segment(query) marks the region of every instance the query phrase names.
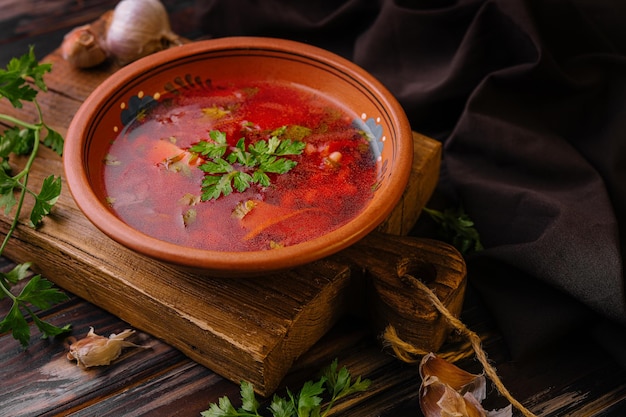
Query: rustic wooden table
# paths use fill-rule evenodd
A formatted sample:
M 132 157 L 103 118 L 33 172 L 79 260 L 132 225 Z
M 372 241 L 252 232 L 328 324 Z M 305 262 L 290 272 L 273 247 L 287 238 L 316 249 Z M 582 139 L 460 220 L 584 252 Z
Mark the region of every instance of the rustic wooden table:
M 83 370 L 66 359 L 67 345 L 63 340 L 40 340 L 37 332 L 26 351 L 9 335 L 0 335 L 0 361 L 1 367 L 0 416 L 197 416 L 224 395 L 238 399 L 238 385 L 223 378 L 188 358 L 174 348 L 140 331 L 134 341 L 152 348 L 148 350 L 129 349 L 113 366 Z M 585 340 L 568 339 L 524 361 L 514 362 L 509 359 L 505 345 L 479 299 L 475 297 L 470 286 L 461 318 L 484 338 L 484 346 L 504 382 L 515 397 L 538 416 L 626 416 L 626 372 L 595 344 Z M 372 387 L 364 394 L 341 403 L 334 415 L 352 417 L 385 416 L 389 417 L 420 416 L 417 394 L 420 381 L 416 366 L 401 362 L 382 349 L 379 342 L 358 318 L 345 317 L 316 345 L 294 365 L 278 392 L 284 393 L 283 386 L 296 390 L 305 380 L 315 377 L 318 370 L 327 365 L 327 357 L 335 357 L 355 374 L 372 379 Z M 72 336 L 82 337 L 93 325 L 104 335 L 129 327 L 122 320 L 75 296 L 71 296 L 69 301 L 41 313 L 43 318 L 57 325 L 73 322 Z M 485 405 L 492 408 L 503 407 L 507 403 L 491 389 Z M 457 364 L 470 372 L 480 372 L 481 368 L 472 357 Z M 13 263 L 3 258 L 0 267 L 4 271 L 12 267 Z M 0 303 L 0 315 L 6 314 L 9 306 L 4 301 Z
M 23 350 L 9 334 L 0 335 L 0 416 L 47 416 L 62 415 L 85 416 L 197 416 L 224 395 L 238 399 L 238 385 L 212 371 L 158 338 L 139 330 L 133 341 L 151 347 L 147 350 L 128 349 L 113 366 L 83 370 L 66 359 L 67 339 L 41 340 L 36 331 L 28 348 Z M 573 336 L 522 360 L 512 361 L 506 346 L 487 310 L 469 285 L 461 319 L 484 338 L 484 347 L 506 386 L 515 397 L 538 416 L 626 416 L 626 371 L 593 341 Z M 366 393 L 342 402 L 334 415 L 349 416 L 420 416 L 417 394 L 420 381 L 416 365 L 400 362 L 386 350 L 359 316 L 343 315 L 324 337 L 294 363 L 277 391 L 283 394 L 285 385 L 294 390 L 328 363 L 329 358 L 336 358 L 353 373 L 372 380 L 372 386 Z M 37 2 L 0 0 L 3 13 L 1 51 L 4 66 L 9 57 L 19 55 L 32 43 L 43 46 L 37 55 L 42 57 L 57 47 L 64 32 L 77 25 L 92 21 L 115 5 L 115 1 L 64 1 L 44 3 L 50 7 L 34 7 Z M 68 301 L 40 313 L 44 319 L 58 325 L 73 323 L 71 335 L 80 339 L 93 326 L 101 334 L 117 333 L 130 326 L 120 318 L 73 294 Z M 174 23 L 189 21 L 193 2 L 171 2 L 166 2 L 174 18 Z M 492 389 L 485 404 L 488 409 L 504 406 L 507 402 Z M 460 362 L 460 366 L 472 372 L 480 372 L 480 366 L 472 356 Z M 67 125 L 72 115 L 55 114 L 55 123 Z M 14 265 L 13 261 L 0 257 L 0 270 L 7 271 Z M 10 307 L 7 299 L 0 300 L 0 316 L 4 316 Z M 191 33 L 177 32 L 193 36 L 193 27 L 186 28 Z

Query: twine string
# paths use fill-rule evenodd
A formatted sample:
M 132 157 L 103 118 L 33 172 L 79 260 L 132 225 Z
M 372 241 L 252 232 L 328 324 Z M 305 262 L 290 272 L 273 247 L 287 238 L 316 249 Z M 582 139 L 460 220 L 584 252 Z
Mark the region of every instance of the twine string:
M 499 377 L 494 367 L 489 363 L 486 352 L 482 348 L 482 340 L 476 333 L 472 331 L 460 320 L 451 313 L 428 286 L 418 279 L 410 275 L 406 274 L 400 278 L 405 282 L 423 292 L 439 312 L 456 331 L 467 339 L 469 346 L 462 347 L 455 352 L 450 352 L 440 355 L 444 359 L 451 361 L 455 361 L 470 356 L 472 350 L 483 367 L 486 374 L 494 384 L 499 393 L 503 396 L 526 417 L 537 417 L 512 396 Z M 429 353 L 422 350 L 400 339 L 393 327 L 389 326 L 386 330 L 384 336 L 398 358 L 406 362 L 415 362 L 415 356 L 423 356 Z
M 391 348 L 396 357 L 406 363 L 416 363 L 421 361 L 421 358 L 431 352 L 417 347 L 401 339 L 396 330 L 393 326 L 388 325 L 384 331 L 382 336 L 385 346 Z M 436 353 L 438 357 L 452 363 L 468 358 L 474 355 L 474 351 L 469 341 L 464 340 L 460 343 L 448 344 L 447 349 Z

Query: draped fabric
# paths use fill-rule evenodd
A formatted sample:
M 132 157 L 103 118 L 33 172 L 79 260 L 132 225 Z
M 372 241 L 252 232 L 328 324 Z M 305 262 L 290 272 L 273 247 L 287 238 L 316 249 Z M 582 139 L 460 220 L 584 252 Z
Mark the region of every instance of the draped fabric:
M 334 51 L 364 67 L 391 90 L 405 109 L 413 129 L 442 142 L 444 151 L 438 192 L 454 205 L 462 205 L 479 229 L 485 250 L 467 256 L 469 280 L 494 315 L 515 356 L 572 330 L 602 322 L 614 332 L 624 332 L 626 308 L 622 259 L 626 229 L 626 2 L 609 0 L 361 0 L 294 2 L 290 0 L 206 0 L 199 3 L 202 29 L 209 36 L 274 36 L 306 42 Z

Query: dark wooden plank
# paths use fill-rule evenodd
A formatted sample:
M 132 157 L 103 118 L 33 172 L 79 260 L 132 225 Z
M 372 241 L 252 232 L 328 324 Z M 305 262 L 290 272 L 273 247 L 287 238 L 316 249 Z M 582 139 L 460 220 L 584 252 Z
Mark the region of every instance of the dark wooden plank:
M 594 417 L 611 417 L 626 416 L 626 401 L 622 400 L 621 401 L 601 410 L 594 414 Z
M 189 360 L 159 374 L 155 374 L 140 383 L 120 392 L 116 395 L 103 398 L 96 402 L 88 404 L 83 408 L 72 413 L 72 417 L 107 416 L 199 416 L 200 412 L 208 408 L 207 399 L 226 395 L 235 398 L 239 395 L 239 387 L 234 384 L 223 379 L 207 369 Z
M 131 339 L 136 343 L 152 347 L 148 350 L 138 349 L 127 349 L 113 367 L 91 368 L 84 370 L 77 366 L 76 362 L 67 360 L 68 343 L 63 340 L 42 340 L 39 333 L 32 325 L 33 335 L 32 341 L 27 350 L 22 350 L 18 343 L 5 334 L 2 338 L 0 354 L 3 377 L 3 388 L 0 392 L 0 400 L 3 415 L 24 416 L 53 415 L 61 411 L 77 407 L 86 402 L 95 401 L 102 397 L 106 397 L 124 389 L 128 383 L 132 385 L 152 374 L 158 373 L 183 361 L 189 361 L 181 353 L 146 334 L 138 333 Z M 76 338 L 83 338 L 89 330 L 89 326 L 94 326 L 97 333 L 107 336 L 111 333 L 119 333 L 129 326 L 113 316 L 80 300 L 75 299 L 41 317 L 56 325 L 63 325 L 70 322 L 74 325 L 72 333 Z M 5 315 L 7 310 L 3 307 L 1 313 Z

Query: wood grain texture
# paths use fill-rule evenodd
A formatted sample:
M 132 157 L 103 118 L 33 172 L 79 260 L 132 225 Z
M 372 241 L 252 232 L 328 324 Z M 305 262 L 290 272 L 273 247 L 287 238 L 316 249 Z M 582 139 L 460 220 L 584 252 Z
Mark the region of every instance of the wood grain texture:
M 1 390 L 0 403 L 1 415 L 25 417 L 44 416 L 101 416 L 105 417 L 132 416 L 195 416 L 226 395 L 238 406 L 239 385 L 218 375 L 155 338 L 139 331 L 132 340 L 141 344 L 152 346 L 151 350 L 128 349 L 110 367 L 82 370 L 65 358 L 67 347 L 63 339 L 41 340 L 35 328 L 30 347 L 25 351 L 7 334 L 0 335 Z M 506 347 L 487 311 L 469 287 L 461 319 L 484 338 L 484 346 L 499 375 L 513 394 L 539 417 L 620 417 L 626 409 L 626 371 L 589 338 L 567 337 L 533 356 L 513 361 L 509 358 Z M 371 379 L 371 388 L 364 393 L 340 402 L 333 416 L 352 417 L 421 417 L 417 394 L 420 382 L 416 366 L 400 362 L 382 348 L 376 336 L 359 318 L 348 315 L 340 320 L 321 340 L 296 361 L 276 392 L 284 396 L 286 386 L 296 391 L 304 381 L 315 378 L 319 370 L 328 364 L 328 357 L 336 358 L 354 374 Z M 44 318 L 56 324 L 73 323 L 72 337 L 82 338 L 93 324 L 98 333 L 106 335 L 123 330 L 128 324 L 109 313 L 73 295 L 69 301 L 41 313 Z M 506 403 L 493 389 L 489 389 L 485 406 L 489 409 L 504 407 Z M 470 372 L 481 372 L 480 366 L 473 357 L 457 364 Z M 0 257 L 0 271 L 10 269 L 13 264 Z M 6 314 L 9 307 L 5 300 L 0 300 L 0 314 Z M 452 346 L 453 339 L 442 348 Z
M 369 319 L 376 332 L 382 334 L 387 326 L 392 326 L 400 339 L 424 351 L 437 352 L 446 340 L 451 329 L 445 318 L 437 310 L 424 292 L 408 284 L 405 277 L 407 275 L 424 282 L 453 316 L 459 317 L 463 305 L 466 285 L 466 265 L 460 253 L 451 246 L 439 241 L 406 237 L 397 237 L 386 234 L 374 233 L 338 255 L 350 257 L 355 264 L 365 269 L 366 281 L 366 302 L 370 310 Z

